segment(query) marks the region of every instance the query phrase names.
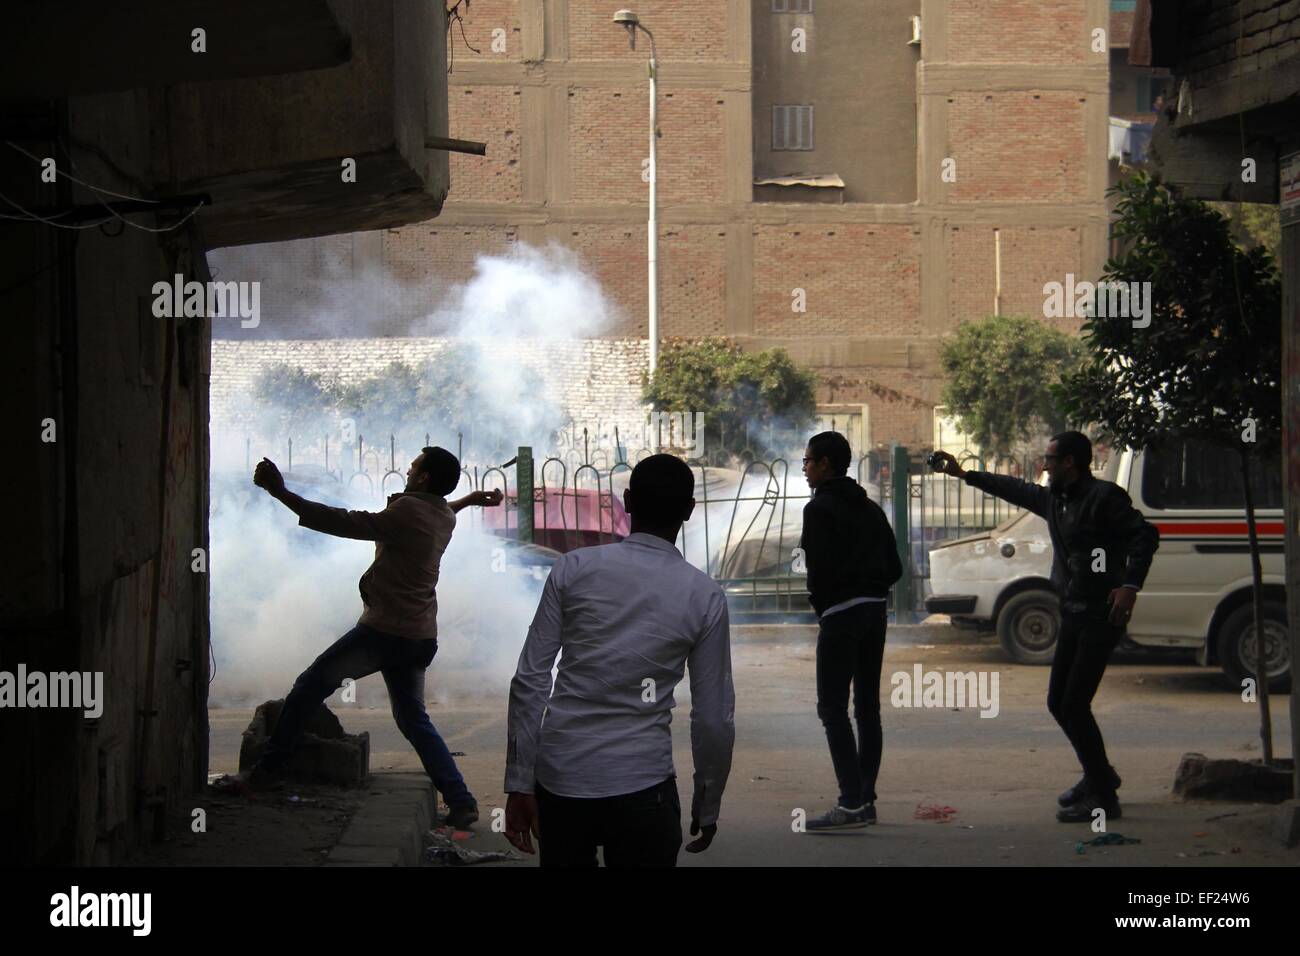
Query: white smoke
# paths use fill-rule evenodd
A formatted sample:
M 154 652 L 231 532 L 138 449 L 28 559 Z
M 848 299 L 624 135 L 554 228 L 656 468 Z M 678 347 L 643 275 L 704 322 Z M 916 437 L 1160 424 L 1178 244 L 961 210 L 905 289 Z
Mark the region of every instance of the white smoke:
M 372 543 L 332 538 L 297 527 L 296 517 L 252 484 L 248 464 L 284 453 L 220 429 L 212 433 L 211 622 L 216 673 L 209 693 L 212 706 L 253 704 L 286 694 L 294 679 L 317 655 L 353 626 L 362 609 L 356 582 L 374 556 Z M 528 349 L 506 350 L 487 348 L 506 339 L 542 344 L 599 336 L 617 319 L 611 306 L 571 253 L 556 245 L 543 250 L 525 246 L 507 255 L 480 257 L 468 282 L 446 287 L 439 307 L 398 334 L 454 336 L 457 342 L 482 348 L 457 354 L 478 356 L 473 371 L 489 404 L 477 421 L 500 434 L 479 433 L 477 441 L 551 448 L 561 425 L 558 402 L 541 400 L 528 383 L 562 381 L 559 371 L 521 364 Z M 503 554 L 501 540 L 481 528 L 481 516 L 466 508 L 443 560 L 438 588 L 439 645 L 427 691 L 432 700 L 445 701 L 455 695 L 505 695 L 543 584 Z M 311 329 L 321 335 L 394 334 L 389 306 L 403 300 L 401 282 L 370 270 L 358 276 L 339 276 L 310 288 Z M 224 279 L 260 279 L 265 282 L 292 281 L 293 261 L 277 245 L 217 253 Z M 325 479 L 295 490 L 312 500 L 379 511 L 384 501 L 361 480 L 351 489 Z M 386 700 L 381 676 L 357 683 L 357 704 L 374 707 Z M 456 450 L 456 436 L 426 421 L 411 429 L 421 445 L 426 429 L 431 442 Z M 417 447 L 398 449 L 396 467 L 402 473 Z M 385 491 L 401 490 L 401 479 L 389 479 Z M 294 474 L 311 474 L 295 459 Z M 471 490 L 464 481 L 452 498 Z M 274 329 L 273 313 L 262 326 Z M 389 449 L 381 446 L 385 468 Z M 485 486 L 500 487 L 499 476 Z M 362 306 L 379 303 L 379 312 Z

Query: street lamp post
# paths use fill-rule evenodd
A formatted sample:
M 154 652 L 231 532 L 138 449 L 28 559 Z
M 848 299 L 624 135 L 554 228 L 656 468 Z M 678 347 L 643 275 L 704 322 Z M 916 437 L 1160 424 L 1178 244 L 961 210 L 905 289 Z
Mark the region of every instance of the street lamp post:
M 648 264 L 648 307 L 649 373 L 653 377 L 657 367 L 658 351 L 657 208 L 657 60 L 653 34 L 641 24 L 636 14 L 630 10 L 624 9 L 616 12 L 612 21 L 628 30 L 631 49 L 635 49 L 636 30 L 642 30 L 651 41 L 651 53 L 649 64 L 650 107 L 649 162 Z

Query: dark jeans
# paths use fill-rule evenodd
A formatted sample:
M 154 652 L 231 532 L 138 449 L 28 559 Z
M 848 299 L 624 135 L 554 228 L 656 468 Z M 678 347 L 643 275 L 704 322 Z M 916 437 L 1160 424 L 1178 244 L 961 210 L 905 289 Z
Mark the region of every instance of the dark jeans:
M 832 614 L 821 621 L 817 644 L 816 670 L 817 690 L 817 713 L 824 726 L 839 788 L 839 805 L 852 809 L 876 800 L 875 786 L 881 760 L 882 747 L 879 690 L 887 621 L 886 603 L 882 601 L 863 604 Z M 853 688 L 853 699 L 858 738 L 856 743 L 848 715 L 850 683 Z
M 602 847 L 606 867 L 674 867 L 682 842 L 681 811 L 675 775 L 650 788 L 627 794 L 601 798 L 574 798 L 552 794 L 539 784 L 535 786 L 538 814 L 539 862 L 541 866 L 562 867 L 597 867 L 596 847 Z
M 348 678 L 358 679 L 380 671 L 387 686 L 393 716 L 400 731 L 414 747 L 429 777 L 450 807 L 458 807 L 474 801 L 446 745 L 428 717 L 424 704 L 425 673 L 437 651 L 437 640 L 413 640 L 391 635 L 359 624 L 324 651 L 296 681 L 285 702 L 261 763 L 269 770 L 283 765 L 291 754 L 307 716 Z
M 1073 746 L 1089 783 L 1097 795 L 1107 799 L 1114 796 L 1110 768 L 1101 732 L 1092 714 L 1091 705 L 1112 652 L 1123 636 L 1124 627 L 1109 624 L 1105 606 L 1084 610 L 1062 610 L 1060 631 L 1050 674 L 1047 706 Z

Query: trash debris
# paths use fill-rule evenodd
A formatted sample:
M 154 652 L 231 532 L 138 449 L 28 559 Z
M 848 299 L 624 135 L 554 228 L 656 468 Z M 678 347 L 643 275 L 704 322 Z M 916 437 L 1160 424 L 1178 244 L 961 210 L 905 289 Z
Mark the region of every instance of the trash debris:
M 1233 811 L 1216 815 L 1205 819 L 1205 822 L 1211 822 L 1238 815 L 1239 811 Z
M 959 828 L 971 830 L 975 829 L 975 825 L 960 825 Z
M 318 802 L 315 798 L 303 798 L 296 794 L 286 797 L 287 802 L 299 805 L 305 805 L 314 804 Z
M 445 825 L 435 828 L 432 832 L 446 839 L 461 841 L 472 839 L 475 834 L 471 831 L 465 830 L 457 830 Z
M 210 774 L 209 786 L 219 792 L 248 797 L 252 795 L 252 791 L 246 780 L 237 775 L 227 774 L 219 774 L 213 778 Z
M 1075 846 L 1075 852 L 1080 855 L 1085 854 L 1087 846 L 1100 846 L 1134 844 L 1141 843 L 1141 839 L 1128 837 L 1118 833 L 1104 833 L 1087 841 L 1078 841 Z
M 955 808 L 944 805 L 918 803 L 914 812 L 914 819 L 933 820 L 943 823 L 949 822 L 950 818 L 958 812 Z
M 466 756 L 466 752 L 460 751 L 454 751 L 449 754 L 454 757 L 462 757 Z
M 761 776 L 756 776 L 751 778 L 751 782 L 760 781 L 760 780 L 765 781 L 771 779 L 767 777 L 759 775 Z
M 477 851 L 467 849 L 456 842 L 463 831 L 456 831 L 450 837 L 446 833 L 447 828 L 440 828 L 428 832 L 428 841 L 431 845 L 426 846 L 425 857 L 427 862 L 449 865 L 466 865 L 498 861 L 519 860 L 519 856 L 512 851 Z

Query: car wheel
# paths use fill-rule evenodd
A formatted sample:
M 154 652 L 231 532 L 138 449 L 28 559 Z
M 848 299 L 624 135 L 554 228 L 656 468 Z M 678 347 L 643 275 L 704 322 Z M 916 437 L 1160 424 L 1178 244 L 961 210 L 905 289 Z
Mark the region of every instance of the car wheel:
M 1234 610 L 1222 622 L 1218 630 L 1217 641 L 1218 660 L 1233 689 L 1240 691 L 1246 678 L 1255 676 L 1257 648 L 1253 603 L 1247 603 Z M 1263 626 L 1265 645 L 1265 668 L 1270 692 L 1286 693 L 1291 687 L 1291 666 L 1285 605 L 1275 600 L 1265 600 L 1263 607 L 1264 619 Z
M 1000 641 L 1005 651 L 1017 662 L 1038 665 L 1050 663 L 1053 658 L 1060 626 L 1059 598 L 1053 592 L 1037 589 L 1017 593 L 1004 604 L 998 616 L 997 629 Z

